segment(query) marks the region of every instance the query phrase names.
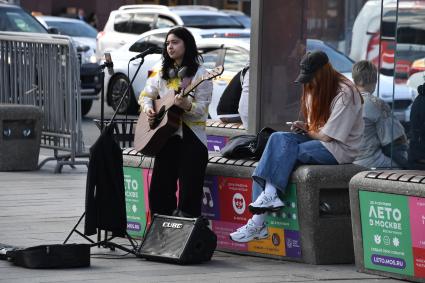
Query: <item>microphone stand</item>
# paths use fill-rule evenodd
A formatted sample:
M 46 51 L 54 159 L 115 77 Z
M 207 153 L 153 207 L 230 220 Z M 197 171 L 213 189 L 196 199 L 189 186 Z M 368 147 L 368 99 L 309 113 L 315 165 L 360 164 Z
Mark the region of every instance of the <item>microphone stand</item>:
M 99 246 L 108 247 L 112 250 L 117 248 L 126 252 L 137 255 L 139 249 L 133 238 L 126 232 L 126 236 L 131 244 L 132 249 L 127 248 L 119 244 L 110 241 L 115 237 L 113 236 L 108 238 L 106 229 L 104 235 L 104 240 L 101 240 L 101 234 L 100 229 L 98 229 L 97 238 L 97 243 L 84 234 L 77 229 L 77 227 L 80 223 L 86 214 L 85 210 L 77 222 L 64 241 L 63 244 L 66 244 L 74 232 L 78 234 L 85 239 L 91 243 L 90 246 Z M 113 62 L 105 62 L 105 63 L 99 66 L 99 70 L 101 74 L 101 81 L 102 85 L 101 90 L 101 133 L 104 129 L 104 69 L 106 68 L 113 67 Z M 144 57 L 141 57 L 140 63 L 135 73 L 127 87 L 119 103 L 117 108 L 114 113 L 108 125 L 112 124 L 123 101 L 128 94 L 131 87 L 140 69 L 144 62 Z
M 108 62 L 106 61 L 98 67 L 98 72 L 100 73 L 101 89 L 101 110 L 100 117 L 101 115 L 100 128 L 101 132 L 103 131 L 104 125 L 104 92 L 105 94 L 104 87 L 104 80 L 105 76 L 104 71 L 105 68 L 113 68 L 113 62 Z
M 104 230 L 104 241 L 101 240 L 100 229 L 97 236 L 98 238 L 98 242 L 93 244 L 100 246 L 108 247 L 112 249 L 117 248 L 130 253 L 137 255 L 139 249 L 135 243 L 133 242 L 133 238 L 126 231 L 126 235 L 133 249 L 131 250 L 116 243 L 110 242 L 115 236 L 108 238 L 108 231 Z M 128 95 L 134 81 L 140 69 L 144 62 L 144 57 L 141 57 L 141 61 L 137 68 L 137 69 L 127 87 L 114 113 L 107 126 L 111 126 L 118 112 L 121 105 L 124 100 Z M 101 113 L 102 117 L 101 118 L 101 132 L 104 129 L 103 124 L 103 102 L 102 100 Z M 113 62 L 105 62 L 104 67 L 113 67 Z M 102 86 L 102 93 L 104 88 Z M 104 78 L 104 71 L 103 76 Z M 103 92 L 102 97 L 103 99 Z
M 141 59 L 140 63 L 138 67 L 127 87 L 114 113 L 109 123 L 109 125 L 111 125 L 115 118 L 121 105 L 124 100 L 128 95 L 134 81 L 140 69 L 144 62 L 144 57 L 141 57 Z

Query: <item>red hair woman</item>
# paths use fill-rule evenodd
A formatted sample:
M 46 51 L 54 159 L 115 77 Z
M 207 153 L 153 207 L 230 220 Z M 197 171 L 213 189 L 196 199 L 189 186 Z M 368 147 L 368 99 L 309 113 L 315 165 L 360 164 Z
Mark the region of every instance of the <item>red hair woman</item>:
M 264 223 L 267 212 L 274 212 L 279 210 L 285 205 L 279 197 L 278 192 L 284 193 L 290 176 L 295 166 L 302 164 L 312 164 L 333 165 L 353 162 L 358 153 L 361 142 L 364 125 L 362 115 L 362 97 L 354 85 L 346 78 L 335 70 L 330 63 L 327 55 L 321 51 L 315 51 L 305 54 L 300 63 L 301 71 L 295 82 L 303 84 L 303 94 L 301 100 L 301 112 L 305 120 L 292 122 L 291 132 L 277 132 L 271 135 L 264 152 L 253 174 L 253 190 L 254 194 L 261 192 L 254 202 L 249 205 L 249 210 L 254 214 L 247 224 L 230 234 L 231 239 L 238 242 L 248 242 L 255 239 L 263 239 L 268 237 L 267 227 Z

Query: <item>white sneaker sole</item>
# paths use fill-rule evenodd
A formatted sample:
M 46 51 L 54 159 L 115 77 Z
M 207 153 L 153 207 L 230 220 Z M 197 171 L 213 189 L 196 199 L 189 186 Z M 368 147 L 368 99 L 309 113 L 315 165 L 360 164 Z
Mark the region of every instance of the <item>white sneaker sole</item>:
M 267 235 L 263 236 L 251 237 L 252 238 L 237 239 L 233 239 L 231 235 L 229 235 L 229 237 L 232 241 L 240 243 L 244 243 L 256 240 L 260 240 L 265 239 L 269 237 L 268 233 Z

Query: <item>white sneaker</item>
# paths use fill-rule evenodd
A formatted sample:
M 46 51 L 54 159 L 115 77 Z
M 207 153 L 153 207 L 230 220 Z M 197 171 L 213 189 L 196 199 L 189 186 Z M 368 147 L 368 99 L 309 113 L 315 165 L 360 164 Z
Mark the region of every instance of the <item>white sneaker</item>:
M 280 210 L 281 208 L 285 206 L 285 205 L 280 199 L 276 193 L 272 196 L 268 195 L 263 191 L 260 195 L 253 203 L 249 204 L 249 209 L 251 213 L 256 214 L 261 214 L 267 212 L 276 212 Z
M 250 242 L 248 241 L 263 239 L 268 238 L 268 232 L 267 228 L 264 224 L 261 226 L 256 226 L 253 220 L 249 219 L 247 224 L 239 228 L 234 232 L 229 235 L 231 239 L 232 240 L 236 242 L 242 242 L 240 243 Z

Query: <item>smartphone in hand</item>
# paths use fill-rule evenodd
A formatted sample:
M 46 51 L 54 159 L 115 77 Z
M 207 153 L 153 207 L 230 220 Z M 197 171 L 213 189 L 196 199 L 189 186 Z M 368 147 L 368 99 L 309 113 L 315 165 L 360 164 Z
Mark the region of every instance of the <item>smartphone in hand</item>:
M 301 133 L 306 133 L 306 130 L 302 128 L 298 127 L 296 122 L 292 122 L 288 121 L 287 123 L 286 121 L 286 125 L 290 125 L 291 127 L 291 131 L 294 131 L 292 132 L 303 134 Z

